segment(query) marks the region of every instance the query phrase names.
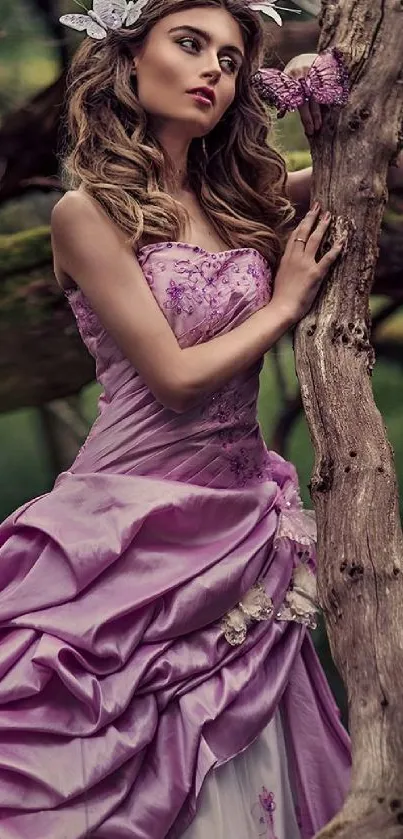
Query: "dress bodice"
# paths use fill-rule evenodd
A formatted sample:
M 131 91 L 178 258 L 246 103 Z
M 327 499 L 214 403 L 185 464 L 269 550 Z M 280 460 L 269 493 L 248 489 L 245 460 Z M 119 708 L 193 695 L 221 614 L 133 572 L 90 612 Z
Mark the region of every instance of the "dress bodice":
M 271 273 L 265 259 L 256 250 L 247 248 L 216 253 L 210 253 L 200 248 L 180 243 L 162 243 L 142 248 L 139 259 L 146 279 L 158 303 L 182 347 L 204 342 L 234 326 L 234 321 L 240 321 L 269 301 L 271 288 Z
M 264 257 L 255 249 L 247 248 L 211 253 L 199 247 L 181 243 L 166 242 L 144 246 L 137 256 L 147 283 L 182 347 L 190 346 L 207 340 L 233 327 L 269 301 L 271 293 L 271 271 Z M 103 371 L 112 360 L 111 353 L 113 343 L 110 338 L 108 350 L 105 345 L 106 333 L 82 292 L 77 289 L 67 292 L 83 339 Z M 118 348 L 114 346 L 115 355 L 120 356 Z
M 256 409 L 261 361 L 233 379 L 218 392 L 205 399 L 202 404 L 184 414 L 178 415 L 159 404 L 144 382 L 105 330 L 81 291 L 77 289 L 68 295 L 83 339 L 96 360 L 98 378 L 105 389 L 100 401 L 100 414 L 74 466 L 74 470 L 113 470 L 117 462 L 122 471 L 122 458 L 128 471 L 218 486 L 243 485 L 270 478 L 273 465 L 261 438 Z M 183 243 L 168 242 L 149 245 L 141 249 L 138 258 L 146 281 L 178 340 L 182 348 L 207 341 L 236 327 L 270 300 L 272 285 L 271 271 L 266 261 L 259 252 L 250 247 L 214 253 Z

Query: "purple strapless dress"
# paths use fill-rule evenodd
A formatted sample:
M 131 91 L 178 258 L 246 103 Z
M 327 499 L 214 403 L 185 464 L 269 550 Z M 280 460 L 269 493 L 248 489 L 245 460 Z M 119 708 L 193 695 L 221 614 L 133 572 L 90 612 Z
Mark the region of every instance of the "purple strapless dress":
M 195 408 L 179 416 L 159 404 L 103 327 L 79 289 L 68 296 L 85 344 L 96 359 L 98 379 L 103 387 L 98 418 L 71 469 L 59 477 L 52 492 L 25 504 L 0 526 L 0 834 L 3 839 L 82 839 L 173 839 L 182 835 L 192 819 L 204 779 L 257 740 L 280 707 L 295 791 L 302 839 L 310 837 L 339 809 L 349 784 L 350 746 L 306 628 L 313 621 L 312 590 L 314 556 L 312 520 L 301 510 L 295 468 L 265 447 L 256 418 L 260 362 Z M 260 253 L 248 248 L 213 254 L 186 244 L 162 243 L 142 248 L 139 257 L 145 278 L 183 348 L 231 330 L 270 300 L 271 273 Z

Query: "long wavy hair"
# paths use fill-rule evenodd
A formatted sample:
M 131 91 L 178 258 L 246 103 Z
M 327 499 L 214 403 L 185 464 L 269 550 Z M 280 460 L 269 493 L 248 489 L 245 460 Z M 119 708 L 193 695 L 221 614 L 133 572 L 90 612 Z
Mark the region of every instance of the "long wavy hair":
M 192 139 L 188 159 L 188 183 L 197 196 L 206 215 L 222 240 L 231 248 L 256 247 L 274 267 L 281 256 L 284 232 L 293 212 L 285 193 L 285 165 L 283 159 L 269 144 L 270 118 L 253 87 L 250 78 L 261 62 L 264 49 L 264 35 L 258 14 L 250 9 L 244 0 L 150 0 L 134 28 L 109 33 L 103 41 L 85 40 L 74 56 L 69 76 L 67 121 L 69 150 L 64 160 L 64 170 L 69 188 L 81 186 L 101 205 L 111 219 L 125 232 L 135 248 L 142 242 L 180 240 L 184 235 L 187 219 L 186 211 L 168 192 L 169 160 L 157 138 L 153 135 L 147 114 L 137 99 L 132 75 L 134 54 L 158 20 L 174 12 L 197 7 L 223 7 L 234 17 L 242 31 L 245 48 L 245 60 L 239 73 L 235 99 L 214 129 L 204 138 Z

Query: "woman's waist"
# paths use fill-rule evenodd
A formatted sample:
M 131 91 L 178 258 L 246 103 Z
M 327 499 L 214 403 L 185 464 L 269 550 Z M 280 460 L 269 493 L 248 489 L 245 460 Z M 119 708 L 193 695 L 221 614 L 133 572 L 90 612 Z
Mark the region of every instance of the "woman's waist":
M 189 426 L 169 423 L 156 427 L 136 428 L 126 423 L 109 426 L 105 422 L 104 414 L 94 426 L 70 470 L 82 473 L 105 471 L 122 474 L 133 474 L 163 477 L 194 482 L 200 485 L 228 486 L 232 485 L 239 486 L 254 480 L 263 480 L 269 478 L 268 455 L 257 421 L 247 424 L 232 422 L 209 422 L 208 427 L 201 422 Z

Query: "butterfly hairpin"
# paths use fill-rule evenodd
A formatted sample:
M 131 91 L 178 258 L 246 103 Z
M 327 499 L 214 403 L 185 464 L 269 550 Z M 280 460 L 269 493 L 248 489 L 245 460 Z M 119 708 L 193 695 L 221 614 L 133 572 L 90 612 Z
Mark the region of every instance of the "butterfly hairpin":
M 69 27 L 82 32 L 86 31 L 87 35 L 96 40 L 101 40 L 107 37 L 108 30 L 115 30 L 134 25 L 140 17 L 143 9 L 150 0 L 93 0 L 93 9 L 88 9 L 78 0 L 74 1 L 82 8 L 86 14 L 68 14 L 61 17 L 60 22 Z M 274 8 L 276 0 L 262 0 L 255 2 L 245 1 L 252 10 L 259 11 L 275 20 L 278 25 L 282 25 L 282 21 L 278 10 L 293 11 L 280 7 Z M 300 14 L 300 9 L 295 11 Z
M 312 97 L 321 105 L 344 105 L 347 101 L 349 90 L 347 69 L 342 55 L 335 47 L 318 55 L 305 78 L 295 79 L 280 70 L 272 68 L 261 68 L 253 77 L 252 81 L 260 96 L 265 102 L 276 107 L 280 118 L 288 111 L 296 110 Z
M 261 2 L 257 2 L 246 0 L 247 4 L 252 10 L 257 11 L 271 18 L 280 26 L 282 25 L 282 19 L 278 11 L 286 11 L 293 12 L 297 14 L 301 14 L 301 10 L 294 9 L 290 9 L 283 7 L 276 6 L 276 0 L 261 0 Z
M 77 4 L 83 8 L 86 14 L 70 14 L 64 15 L 60 18 L 60 22 L 69 27 L 79 31 L 85 31 L 87 35 L 96 40 L 101 40 L 107 37 L 108 30 L 117 30 L 124 26 L 128 27 L 133 25 L 140 17 L 143 9 L 150 0 L 93 0 L 93 8 L 88 10 L 80 3 L 76 0 Z

